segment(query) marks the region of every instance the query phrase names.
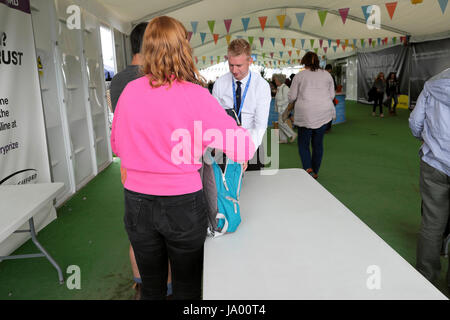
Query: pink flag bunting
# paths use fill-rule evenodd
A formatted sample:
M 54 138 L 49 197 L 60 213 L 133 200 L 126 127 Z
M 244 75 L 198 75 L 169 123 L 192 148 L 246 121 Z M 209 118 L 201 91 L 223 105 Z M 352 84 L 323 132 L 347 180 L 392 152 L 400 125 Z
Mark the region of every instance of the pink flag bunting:
M 232 19 L 227 19 L 225 20 L 224 21 L 224 22 L 227 33 L 229 33 L 232 21 Z
M 348 8 L 341 8 L 343 9 L 339 9 L 339 12 L 343 22 L 344 25 L 345 23 L 350 9 Z

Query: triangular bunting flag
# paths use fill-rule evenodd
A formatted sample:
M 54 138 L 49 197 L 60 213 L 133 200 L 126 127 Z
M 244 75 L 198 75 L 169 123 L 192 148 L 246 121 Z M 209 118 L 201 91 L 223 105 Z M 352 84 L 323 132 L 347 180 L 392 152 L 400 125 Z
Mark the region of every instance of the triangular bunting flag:
M 269 65 L 272 66 L 272 61 L 269 61 Z
M 284 48 L 286 44 L 286 38 L 281 38 L 281 41 L 283 45 Z
M 381 38 L 377 38 L 377 42 L 379 46 L 381 43 Z
M 318 52 L 318 48 L 314 48 L 315 53 L 317 54 Z
M 205 40 L 206 34 L 206 33 L 201 32 L 200 35 L 202 43 L 203 45 Z
M 340 44 L 340 39 L 337 39 L 336 42 L 338 48 Z
M 248 43 L 249 41 L 250 47 L 253 43 L 254 37 L 253 36 L 249 36 L 248 39 Z
M 289 64 L 291 64 L 291 60 L 289 58 L 288 63 Z
M 191 22 L 191 23 L 193 34 L 196 34 L 197 31 L 198 21 L 195 21 Z
M 271 58 L 273 58 L 274 54 L 272 51 L 270 54 Z
M 214 31 L 215 21 L 216 20 L 209 20 L 211 21 L 207 21 L 209 28 L 211 32 L 212 35 Z
M 338 10 L 342 19 L 343 23 L 344 25 L 345 23 L 350 9 L 348 8 L 343 8 Z
M 231 39 L 231 35 L 226 35 L 227 46 L 228 44 L 229 46 Z
M 332 41 L 330 38 L 328 41 L 328 47 L 331 47 Z
M 356 47 L 357 43 L 357 39 L 353 39 L 353 48 Z
M 323 49 L 326 54 L 327 52 L 328 47 L 324 47 Z
M 337 46 L 333 46 L 333 49 L 335 53 L 337 49 Z
M 247 31 L 250 19 L 251 18 L 246 17 L 248 18 L 244 18 L 240 19 L 242 20 L 243 27 L 245 32 Z
M 323 39 L 319 39 L 319 44 L 321 49 L 323 45 Z
M 262 49 L 264 42 L 265 38 L 263 37 L 259 37 L 260 42 L 261 46 Z
M 302 48 L 304 48 L 305 40 L 306 39 L 301 39 Z
M 401 36 L 403 37 L 400 37 L 400 41 L 403 43 L 407 42 L 406 41 L 406 37 L 405 36 Z
M 444 14 L 447 6 L 448 4 L 448 0 L 438 0 L 442 13 Z
M 374 41 L 372 41 L 372 47 L 375 48 L 376 42 Z
M 291 39 L 292 47 L 294 47 L 295 49 L 296 39 Z
M 221 62 L 220 61 L 220 56 L 217 56 L 217 63 Z
M 227 33 L 229 33 L 231 24 L 232 23 L 232 19 L 228 19 L 224 20 L 224 22 Z
M 345 39 L 345 46 L 348 46 L 349 40 L 347 39 Z
M 272 43 L 274 47 L 275 45 L 275 38 L 270 38 L 270 39 Z
M 195 58 L 196 63 L 198 63 L 198 57 L 196 55 Z
M 193 34 L 193 32 L 189 31 L 188 34 L 188 40 L 190 43 L 191 38 Z
M 288 51 L 288 54 L 290 58 L 292 54 L 292 51 Z
M 364 49 L 365 44 L 365 40 L 364 39 L 360 39 L 361 43 L 361 47 L 363 47 Z
M 219 38 L 219 34 L 213 34 L 213 36 L 215 44 L 217 44 L 218 38 Z
M 389 2 L 391 3 L 386 3 L 385 5 L 388 12 L 391 20 L 392 20 L 395 10 L 396 10 L 397 2 Z
M 353 44 L 351 45 L 353 50 L 355 49 L 355 44 Z
M 280 54 L 281 59 L 283 56 L 283 52 L 282 51 L 279 52 Z
M 264 51 L 262 54 L 262 58 L 264 59 L 266 55 L 266 53 Z M 264 39 L 264 38 L 263 37 L 263 39 Z
M 258 17 L 262 31 L 264 31 L 265 26 L 267 21 L 267 16 L 262 16 L 264 17 Z
M 206 60 L 206 56 L 202 56 L 202 60 L 204 64 Z
M 278 21 L 280 26 L 280 29 L 284 29 L 284 24 L 286 16 L 287 15 L 278 15 L 277 18 Z
M 316 39 L 310 39 L 311 48 L 313 48 L 315 40 Z
M 297 55 L 299 56 L 301 51 L 302 50 L 296 50 Z
M 327 11 L 325 11 L 319 10 L 318 13 L 319 18 L 322 26 L 324 26 L 325 20 L 327 15 Z
M 372 45 L 372 38 L 367 39 L 369 40 L 369 46 Z
M 367 21 L 369 17 L 372 10 L 372 5 L 361 6 L 365 19 L 365 21 Z
M 384 39 L 385 45 L 389 44 L 388 43 L 388 39 L 386 36 Z
M 302 27 L 303 22 L 305 15 L 305 13 L 296 13 L 296 17 L 299 25 L 300 30 Z
M 392 38 L 393 44 L 397 44 L 396 43 L 397 38 L 395 37 Z

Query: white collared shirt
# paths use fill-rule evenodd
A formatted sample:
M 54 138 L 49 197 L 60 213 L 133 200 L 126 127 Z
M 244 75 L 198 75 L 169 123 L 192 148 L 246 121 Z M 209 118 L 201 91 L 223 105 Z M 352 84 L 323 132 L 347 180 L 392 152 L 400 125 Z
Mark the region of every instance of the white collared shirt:
M 267 128 L 269 112 L 270 112 L 271 92 L 269 83 L 258 73 L 250 71 L 248 75 L 241 80 L 241 86 L 242 100 L 244 97 L 244 91 L 251 74 L 251 78 L 248 90 L 242 108 L 241 113 L 242 127 L 248 130 L 252 137 L 255 146 L 259 148 Z M 224 109 L 234 109 L 233 80 L 235 84 L 235 89 L 237 89 L 236 81 L 230 72 L 221 77 L 215 82 L 212 94 Z

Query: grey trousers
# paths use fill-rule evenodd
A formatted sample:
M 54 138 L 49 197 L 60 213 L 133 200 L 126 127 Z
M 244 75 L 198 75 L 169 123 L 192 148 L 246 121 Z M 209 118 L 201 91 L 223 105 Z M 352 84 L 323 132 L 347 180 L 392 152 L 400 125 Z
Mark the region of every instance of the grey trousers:
M 417 256 L 416 267 L 419 272 L 431 282 L 436 285 L 440 275 L 441 267 L 440 257 L 447 226 L 449 222 L 450 212 L 450 177 L 421 160 L 420 163 L 420 191 L 422 199 L 422 218 L 419 237 L 417 247 Z M 447 284 L 450 288 L 450 267 L 447 273 Z

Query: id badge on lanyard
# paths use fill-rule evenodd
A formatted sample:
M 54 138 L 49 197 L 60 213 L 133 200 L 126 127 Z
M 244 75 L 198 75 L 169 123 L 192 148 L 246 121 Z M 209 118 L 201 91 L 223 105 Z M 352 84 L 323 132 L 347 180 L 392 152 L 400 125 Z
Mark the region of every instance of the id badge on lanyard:
M 251 79 L 251 71 L 250 73 L 249 79 L 245 87 L 243 96 L 242 97 L 241 102 L 239 107 L 239 111 L 237 115 L 239 119 L 242 109 L 244 103 Z M 232 79 L 233 97 L 234 101 L 234 105 L 235 107 L 237 103 L 236 98 L 236 89 L 235 84 L 233 79 Z

